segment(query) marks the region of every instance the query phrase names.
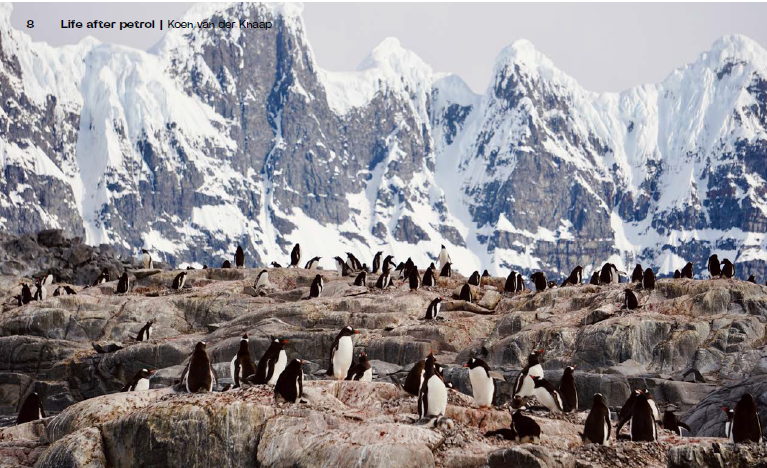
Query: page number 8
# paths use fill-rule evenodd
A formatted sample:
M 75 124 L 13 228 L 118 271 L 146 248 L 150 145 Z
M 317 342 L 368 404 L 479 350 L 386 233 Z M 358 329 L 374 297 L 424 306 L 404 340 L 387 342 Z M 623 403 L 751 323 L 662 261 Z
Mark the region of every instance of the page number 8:
M 34 21 L 32 20 L 28 20 L 27 23 L 27 28 L 34 28 Z

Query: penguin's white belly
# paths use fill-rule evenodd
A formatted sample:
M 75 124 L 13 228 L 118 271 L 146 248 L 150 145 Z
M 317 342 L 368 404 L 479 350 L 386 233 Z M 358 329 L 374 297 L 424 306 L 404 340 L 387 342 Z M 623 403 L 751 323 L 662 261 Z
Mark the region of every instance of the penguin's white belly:
M 214 372 L 211 370 L 210 374 L 211 382 L 208 389 L 209 392 L 212 392 L 216 380 Z
M 475 401 L 480 406 L 491 406 L 494 392 L 494 384 L 493 379 L 488 376 L 485 370 L 481 367 L 475 367 L 469 371 L 469 376 Z
M 440 416 L 445 414 L 447 403 L 447 390 L 442 380 L 438 376 L 433 375 L 428 382 L 428 391 L 427 395 L 428 401 L 428 407 L 427 416 Z
M 372 380 L 372 376 L 373 372 L 372 371 L 372 366 L 371 368 L 366 370 L 363 374 L 361 378 L 358 380 L 362 381 L 371 382 Z
M 544 388 L 539 388 L 534 389 L 534 395 L 538 401 L 542 404 L 552 412 L 560 412 L 560 410 L 556 400 L 556 395 L 550 393 Z
M 648 400 L 648 402 L 651 408 L 653 416 L 654 421 L 660 421 L 660 415 L 656 404 L 654 400 Z
M 265 286 L 268 284 L 268 275 L 265 273 L 260 276 L 259 277 L 256 286 L 256 288 L 260 287 Z
M 143 257 L 143 263 L 144 269 L 148 269 L 151 268 L 150 265 L 150 258 L 148 254 L 144 254 Z
M 529 374 L 522 376 L 522 384 L 520 390 L 515 394 L 524 397 L 528 396 L 532 396 L 535 388 L 533 379 L 529 378 Z
M 336 268 L 339 275 L 339 276 L 343 274 L 343 264 L 342 264 L 338 262 L 336 264 Z
M 134 391 L 144 391 L 149 389 L 149 379 L 144 378 L 140 378 L 135 387 Z
M 438 260 L 439 267 L 440 271 L 449 260 L 448 261 L 448 256 L 447 252 L 443 250 L 440 254 Z
M 726 436 L 732 444 L 733 441 L 734 443 L 733 436 L 731 430 L 731 424 L 729 421 L 725 423 L 725 432 Z
M 286 352 L 283 350 L 278 353 L 278 358 L 274 365 L 274 370 L 271 378 L 267 383 L 270 385 L 275 385 L 281 373 L 282 373 L 286 366 L 287 361 Z
M 608 436 L 609 432 L 609 425 L 606 421 L 603 426 L 603 431 L 602 444 L 605 445 L 609 445 L 609 440 Z
M 146 331 L 146 341 L 149 341 L 151 336 L 151 325 Z
M 230 377 L 233 381 L 235 377 L 235 367 L 237 358 L 236 354 L 235 357 L 231 360 L 230 365 Z
M 352 360 L 353 344 L 350 336 L 344 336 L 339 341 L 338 348 L 333 356 L 333 366 L 334 376 L 336 380 L 343 380 L 346 376 Z
M 542 367 L 539 363 L 529 368 L 528 375 L 535 376 L 542 378 L 543 378 L 544 375 Z

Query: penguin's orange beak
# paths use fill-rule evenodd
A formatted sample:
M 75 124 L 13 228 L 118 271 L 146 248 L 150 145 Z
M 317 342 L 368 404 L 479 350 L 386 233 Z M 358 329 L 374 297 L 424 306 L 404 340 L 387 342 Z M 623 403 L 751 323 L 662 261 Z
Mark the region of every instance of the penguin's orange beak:
M 359 334 L 360 332 L 359 330 L 355 329 L 353 331 L 354 334 Z
M 307 362 L 305 360 L 301 360 L 301 365 L 305 364 Z
M 288 339 L 284 339 L 280 342 L 282 342 L 282 344 L 288 344 L 289 342 L 289 340 Z
M 463 364 L 462 367 L 464 367 L 464 368 L 468 367 L 468 364 Z

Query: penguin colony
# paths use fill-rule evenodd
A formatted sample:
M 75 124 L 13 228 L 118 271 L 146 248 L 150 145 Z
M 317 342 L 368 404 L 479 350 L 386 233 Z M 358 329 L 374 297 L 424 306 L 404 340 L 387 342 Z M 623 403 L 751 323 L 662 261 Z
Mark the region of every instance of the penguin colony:
M 575 375 L 576 366 L 567 366 L 557 387 L 545 378 L 542 363 L 543 349 L 536 349 L 527 356 L 527 365 L 517 374 L 514 384 L 511 427 L 488 432 L 486 436 L 521 442 L 538 442 L 542 429 L 530 415 L 534 410 L 526 405 L 532 397 L 541 405 L 540 410 L 556 413 L 577 411 L 579 406 Z M 267 385 L 273 387 L 275 402 L 300 403 L 303 393 L 305 359 L 288 359 L 285 347 L 290 341 L 284 338 L 270 337 L 269 345 L 257 363 L 251 357 L 249 336 L 245 332 L 230 363 L 231 388 L 252 385 Z M 437 265 L 431 263 L 422 276 L 411 259 L 396 265 L 391 255 L 381 260 L 383 252 L 376 252 L 370 269 L 347 251 L 345 260 L 339 256 L 335 257 L 337 273 L 341 276 L 355 276 L 354 286 L 367 286 L 367 273 L 380 274 L 374 287 L 384 289 L 393 286 L 396 277 L 412 290 L 435 286 L 438 277 L 452 277 L 452 260 L 443 244 L 437 258 Z M 406 394 L 416 396 L 419 423 L 430 423 L 437 427 L 451 427 L 452 421 L 445 417 L 451 384 L 445 381 L 443 368 L 432 352 L 412 367 L 403 385 L 393 374 L 390 379 Z M 636 389 L 621 407 L 613 438 L 649 442 L 658 440 L 658 428 L 665 428 L 681 436 L 684 428 L 689 434 L 690 428 L 671 411 L 666 411 L 662 418 L 651 393 L 645 389 Z M 373 369 L 364 351 L 354 363 L 354 336 L 361 332 L 348 325 L 339 331 L 332 344 L 326 374 L 332 380 L 373 381 Z M 727 417 L 722 434 L 731 442 L 762 442 L 761 425 L 754 397 L 746 392 L 733 408 L 722 407 Z M 208 343 L 201 341 L 195 345 L 178 382 L 181 388 L 191 393 L 215 391 L 218 379 L 207 351 Z M 504 376 L 478 357 L 471 357 L 463 367 L 467 369 L 475 404 L 481 408 L 491 408 L 494 403 L 498 381 L 505 381 Z M 603 395 L 596 392 L 581 435 L 584 443 L 609 445 L 613 431 L 609 409 Z M 535 272 L 529 278 L 537 292 L 556 287 L 583 285 L 583 267 L 577 266 L 560 286 L 548 280 L 543 272 Z M 30 392 L 19 409 L 17 424 L 44 418 L 43 399 L 35 392 Z M 19 305 L 46 300 L 46 286 L 54 284 L 51 274 L 35 279 L 35 293 L 23 282 L 21 295 L 17 297 Z M 620 283 L 622 274 L 614 264 L 608 263 L 591 274 L 589 284 L 596 285 Z M 711 256 L 706 265 L 711 278 L 734 278 L 736 268 L 727 258 L 720 262 L 716 254 Z M 640 290 L 653 290 L 656 283 L 654 271 L 636 264 L 629 281 Z M 155 370 L 142 368 L 121 389 L 126 392 L 148 390 Z M 460 290 L 459 300 L 474 303 L 473 286 L 481 288 L 489 274 L 486 269 L 481 275 L 475 270 Z M 527 289 L 522 274 L 512 270 L 504 284 L 504 293 L 518 293 Z M 423 320 L 442 320 L 440 313 L 442 298 L 438 297 L 429 303 Z M 640 301 L 633 289 L 625 288 L 623 308 L 630 310 L 640 307 Z M 308 300 L 321 297 L 324 286 L 323 275 L 317 274 L 311 284 Z M 152 319 L 143 326 L 134 338 L 136 342 L 149 341 L 156 320 Z M 132 289 L 127 271 L 118 277 L 117 294 L 126 294 Z M 290 253 L 289 268 L 299 268 L 302 256 L 300 245 L 296 244 Z M 674 274 L 675 279 L 694 279 L 694 265 L 688 263 Z M 170 288 L 177 291 L 185 288 L 187 272 L 182 271 L 173 278 Z M 269 285 L 268 270 L 260 270 L 254 284 L 256 289 Z M 234 258 L 236 269 L 245 266 L 245 251 L 238 245 Z M 68 285 L 59 285 L 52 296 L 73 295 L 77 292 Z M 147 250 L 142 249 L 142 267 L 153 269 L 153 258 Z M 94 286 L 111 281 L 110 272 L 105 268 L 94 281 Z M 304 264 L 306 270 L 316 270 L 321 257 L 314 257 Z M 231 268 L 231 263 L 226 259 L 221 268 Z M 629 434 L 620 434 L 626 423 Z M 279 263 L 272 261 L 271 266 L 279 268 Z M 756 282 L 752 274 L 748 281 Z

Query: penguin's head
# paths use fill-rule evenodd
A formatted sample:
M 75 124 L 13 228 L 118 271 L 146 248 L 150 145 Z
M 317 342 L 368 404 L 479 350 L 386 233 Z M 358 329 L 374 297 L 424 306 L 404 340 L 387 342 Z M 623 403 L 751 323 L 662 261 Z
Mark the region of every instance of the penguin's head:
M 142 253 L 146 254 L 149 252 L 145 249 L 141 249 Z
M 473 369 L 481 366 L 481 361 L 478 359 L 474 358 L 470 358 L 467 363 L 462 366 L 468 368 Z
M 350 326 L 345 326 L 341 331 L 341 335 L 344 336 L 350 336 L 354 334 L 360 334 L 359 330 L 355 329 L 354 329 Z
M 593 405 L 595 406 L 598 404 L 603 404 L 604 406 L 604 398 L 602 394 L 600 393 L 595 393 L 593 397 Z
M 447 248 L 443 245 L 441 245 L 441 249 L 445 249 Z
M 572 365 L 574 366 L 567 366 L 564 371 L 565 375 L 566 374 L 572 375 L 576 369 L 577 367 L 577 365 Z
M 156 370 L 154 369 L 147 369 L 145 368 L 141 370 L 141 374 L 142 378 L 149 378 L 153 375 L 155 374 Z
M 207 346 L 207 342 L 201 341 L 197 343 L 195 347 L 195 351 L 205 351 L 205 350 Z
M 738 403 L 738 405 L 742 405 L 749 409 L 756 408 L 756 405 L 753 396 L 749 393 L 747 393 L 743 395 Z
M 242 335 L 241 341 L 245 341 L 248 342 L 249 340 L 248 334 L 247 332 Z
M 482 274 L 482 277 L 490 277 L 490 275 L 488 271 L 488 270 L 485 269 Z

